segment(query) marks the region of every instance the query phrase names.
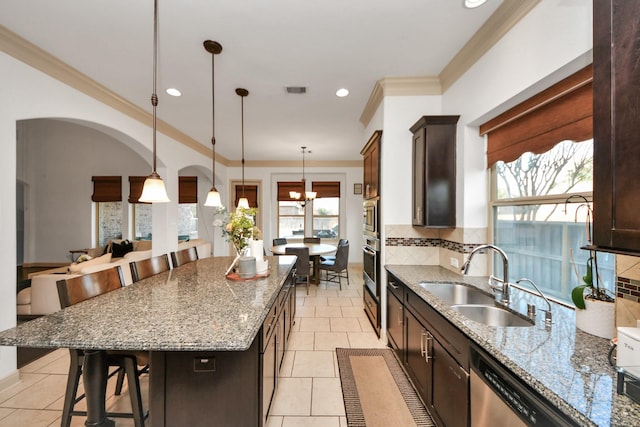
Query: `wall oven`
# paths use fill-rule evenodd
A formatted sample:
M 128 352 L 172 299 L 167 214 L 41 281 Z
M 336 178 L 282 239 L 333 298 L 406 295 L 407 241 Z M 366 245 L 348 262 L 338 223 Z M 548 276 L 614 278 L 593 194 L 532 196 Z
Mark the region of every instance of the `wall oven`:
M 379 236 L 378 223 L 378 199 L 371 199 L 363 201 L 363 235 L 378 239 Z
M 364 235 L 364 243 L 362 248 L 363 252 L 363 278 L 365 285 L 369 290 L 374 298 L 379 301 L 380 292 L 379 279 L 379 239 Z

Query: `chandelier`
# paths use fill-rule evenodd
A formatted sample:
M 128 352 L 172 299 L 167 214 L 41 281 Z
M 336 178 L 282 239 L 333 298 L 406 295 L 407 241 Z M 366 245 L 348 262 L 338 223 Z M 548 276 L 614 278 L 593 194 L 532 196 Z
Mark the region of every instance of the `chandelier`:
M 290 191 L 289 195 L 293 199 L 297 200 L 301 200 L 304 193 L 304 201 L 311 201 L 316 198 L 317 192 L 311 191 L 306 191 L 305 166 L 305 161 L 304 159 L 305 153 L 311 153 L 311 151 L 307 149 L 306 145 L 301 147 L 302 155 L 302 175 L 301 186 L 302 192 Z M 302 207 L 306 204 L 303 202 Z

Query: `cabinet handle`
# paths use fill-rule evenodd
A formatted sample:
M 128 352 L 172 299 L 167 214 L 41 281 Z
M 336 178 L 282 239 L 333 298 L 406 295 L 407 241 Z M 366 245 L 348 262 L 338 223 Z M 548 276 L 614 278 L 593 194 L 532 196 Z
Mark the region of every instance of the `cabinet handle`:
M 429 345 L 432 339 L 432 335 L 425 331 L 424 330 L 422 334 L 421 345 L 421 350 L 422 354 L 421 355 L 425 357 L 426 364 L 427 363 L 429 363 L 429 359 L 433 358 L 433 357 L 429 355 Z
M 399 313 L 398 314 L 398 325 L 403 325 L 403 313 L 401 312 Z
M 457 372 L 456 371 L 454 368 L 455 367 L 449 366 L 449 368 L 453 374 L 453 375 L 457 377 L 458 380 L 460 380 L 462 379 L 461 375 Z
M 399 289 L 399 286 L 397 286 L 393 283 L 395 282 L 389 281 L 388 283 L 390 287 L 394 289 L 395 290 Z

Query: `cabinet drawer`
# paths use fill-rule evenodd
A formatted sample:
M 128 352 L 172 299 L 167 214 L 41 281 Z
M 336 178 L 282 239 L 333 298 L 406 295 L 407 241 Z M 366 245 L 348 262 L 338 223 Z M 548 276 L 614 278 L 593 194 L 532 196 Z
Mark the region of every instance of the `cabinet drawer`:
M 391 293 L 401 301 L 404 301 L 404 284 L 390 274 L 388 274 L 387 287 L 387 292 Z
M 408 288 L 405 292 L 406 307 L 422 322 L 429 326 L 435 337 L 452 357 L 466 370 L 469 371 L 469 357 L 470 351 L 468 338 L 459 330 L 422 299 Z
M 275 328 L 277 321 L 278 306 L 277 302 L 273 305 L 263 323 L 262 332 L 262 350 L 263 352 L 268 343 L 269 338 L 273 332 Z
M 379 324 L 378 317 L 378 304 L 376 300 L 371 296 L 366 285 L 363 288 L 363 292 L 364 308 L 366 313 L 375 329 L 377 330 Z

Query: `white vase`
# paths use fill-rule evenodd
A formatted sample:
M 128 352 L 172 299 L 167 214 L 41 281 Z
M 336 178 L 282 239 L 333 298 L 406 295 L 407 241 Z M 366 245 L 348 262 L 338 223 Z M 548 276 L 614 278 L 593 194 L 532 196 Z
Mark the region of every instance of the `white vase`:
M 615 333 L 615 303 L 588 299 L 585 299 L 585 303 L 586 309 L 576 309 L 576 327 L 585 332 L 603 338 L 610 339 L 614 337 Z

